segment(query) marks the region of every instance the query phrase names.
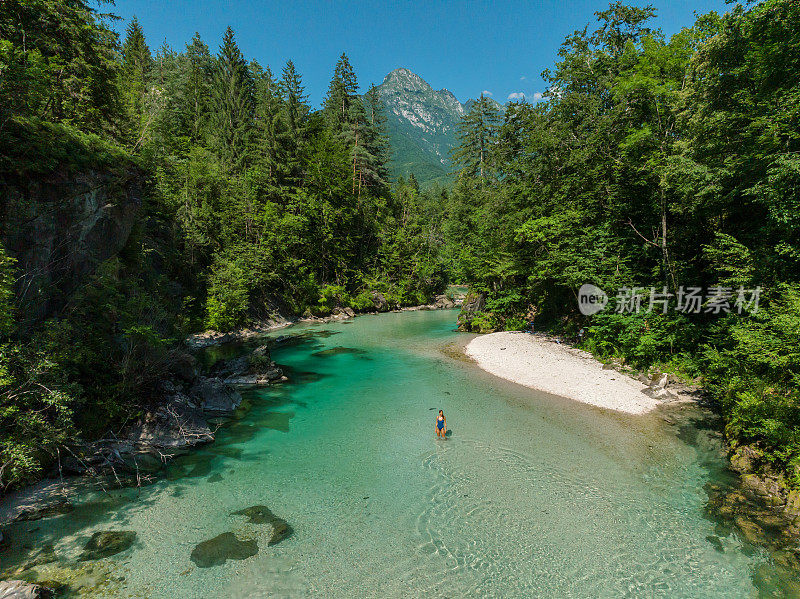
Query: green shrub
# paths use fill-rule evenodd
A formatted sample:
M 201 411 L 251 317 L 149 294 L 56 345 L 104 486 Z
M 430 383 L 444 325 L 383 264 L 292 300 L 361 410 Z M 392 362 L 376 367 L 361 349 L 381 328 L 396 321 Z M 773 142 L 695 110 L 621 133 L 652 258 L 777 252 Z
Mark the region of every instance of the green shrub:
M 206 309 L 207 313 L 206 323 L 209 328 L 223 332 L 231 330 L 244 323 L 249 305 L 249 290 L 245 270 L 235 262 L 222 261 L 214 267 L 211 277 Z
M 351 307 L 356 311 L 362 312 L 374 309 L 374 304 L 372 298 L 372 293 L 369 291 L 362 291 L 355 296 L 351 301 Z
M 338 285 L 324 285 L 320 290 L 320 295 L 318 302 L 317 310 L 329 314 L 333 308 L 348 306 L 350 302 L 349 296 L 344 286 Z M 312 312 L 314 311 L 312 307 Z
M 477 313 L 470 324 L 470 330 L 479 333 L 487 333 L 496 330 L 495 322 L 492 314 L 488 313 Z
M 509 331 L 520 331 L 524 330 L 528 327 L 528 323 L 523 317 L 513 316 L 506 319 L 503 325 L 504 330 Z

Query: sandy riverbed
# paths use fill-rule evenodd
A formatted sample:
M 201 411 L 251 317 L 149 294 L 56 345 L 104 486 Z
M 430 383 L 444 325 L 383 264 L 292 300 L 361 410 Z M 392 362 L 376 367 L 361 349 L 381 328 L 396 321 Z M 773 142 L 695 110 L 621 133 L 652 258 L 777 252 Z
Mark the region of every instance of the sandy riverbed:
M 604 370 L 601 363 L 586 352 L 564 345 L 537 335 L 519 332 L 500 332 L 478 336 L 466 345 L 466 352 L 481 368 L 494 375 L 521 385 L 603 408 L 634 414 L 644 414 L 662 403 L 642 393 L 646 385 L 615 370 Z

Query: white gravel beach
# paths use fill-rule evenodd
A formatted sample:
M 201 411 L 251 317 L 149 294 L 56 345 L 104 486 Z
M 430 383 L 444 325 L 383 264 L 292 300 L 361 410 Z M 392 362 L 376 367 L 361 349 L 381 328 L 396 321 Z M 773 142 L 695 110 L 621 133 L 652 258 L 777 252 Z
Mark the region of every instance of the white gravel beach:
M 481 368 L 494 375 L 521 385 L 603 408 L 634 414 L 642 414 L 650 411 L 662 402 L 641 393 L 647 386 L 615 370 L 603 368 L 601 363 L 584 351 L 561 344 L 538 335 L 520 332 L 500 332 L 478 336 L 466 345 L 466 352 Z

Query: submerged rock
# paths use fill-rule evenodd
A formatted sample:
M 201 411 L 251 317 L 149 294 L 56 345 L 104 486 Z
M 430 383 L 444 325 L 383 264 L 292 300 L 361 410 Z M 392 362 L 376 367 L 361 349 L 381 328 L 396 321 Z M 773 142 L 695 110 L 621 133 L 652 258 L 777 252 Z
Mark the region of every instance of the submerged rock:
M 132 531 L 101 531 L 93 534 L 90 540 L 86 544 L 82 553 L 79 557 L 79 561 L 95 560 L 112 556 L 126 550 L 131 547 L 134 542 L 136 537 L 136 533 Z
M 256 505 L 233 512 L 230 515 L 242 515 L 248 518 L 247 522 L 253 524 L 270 524 L 276 517 L 267 506 L 260 505 Z
M 249 540 L 243 541 L 239 539 L 231 532 L 226 532 L 206 541 L 199 543 L 193 550 L 190 556 L 191 560 L 199 567 L 206 568 L 224 564 L 228 559 L 235 560 L 242 560 L 254 556 L 259 552 L 256 540 Z
M 755 587 L 761 591 L 758 597 L 796 597 L 800 596 L 800 582 L 795 571 L 777 564 L 763 563 L 756 567 L 752 575 L 752 579 Z
M 68 513 L 72 511 L 75 507 L 65 498 L 61 497 L 40 504 L 24 507 L 13 520 L 17 521 L 31 521 Z
M 359 355 L 367 353 L 360 349 L 340 346 L 335 347 L 311 353 L 313 357 L 329 357 L 338 355 L 343 354 L 354 354 Z
M 716 486 L 709 488 L 709 501 L 706 508 L 712 519 L 718 521 L 716 535 L 725 536 L 730 533 L 731 529 L 735 530 L 746 545 L 762 547 L 770 551 L 774 562 L 784 574 L 791 573 L 790 577 L 800 577 L 800 550 L 797 546 L 797 541 L 800 536 L 799 522 L 791 518 L 789 511 L 780 502 L 780 496 L 776 488 L 778 481 L 763 479 L 751 474 L 743 477 L 737 486 L 731 488 Z M 770 577 L 777 573 L 770 570 Z
M 255 505 L 232 513 L 232 515 L 242 515 L 248 518 L 248 523 L 255 524 L 270 524 L 273 528 L 272 534 L 267 546 L 272 546 L 291 536 L 294 532 L 292 527 L 283 519 L 274 515 L 268 507 L 261 505 Z
M 268 542 L 268 546 L 272 546 L 277 544 L 283 540 L 289 537 L 294 533 L 293 528 L 284 520 L 279 518 L 272 522 L 273 530 L 270 539 Z
M 724 548 L 720 538 L 714 535 L 707 535 L 706 539 L 714 548 L 717 552 L 724 553 Z
M 47 587 L 18 580 L 12 580 L 10 581 L 0 581 L 0 598 L 5 599 L 48 599 L 53 597 L 53 590 Z
M 26 560 L 22 566 L 23 571 L 45 564 L 51 563 L 57 561 L 58 558 L 52 543 L 45 543 L 38 549 Z

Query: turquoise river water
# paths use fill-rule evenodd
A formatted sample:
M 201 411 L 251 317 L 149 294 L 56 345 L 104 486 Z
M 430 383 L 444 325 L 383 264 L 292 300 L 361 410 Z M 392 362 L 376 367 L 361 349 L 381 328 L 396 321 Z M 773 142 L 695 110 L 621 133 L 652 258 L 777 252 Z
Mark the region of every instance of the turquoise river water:
M 705 517 L 706 485 L 726 477 L 714 432 L 668 426 L 659 416 L 626 416 L 523 389 L 491 377 L 459 357 L 458 348 L 469 336 L 454 332 L 455 311 L 365 315 L 349 322 L 293 327 L 273 335 L 301 335 L 296 342 L 273 350 L 273 358 L 286 369 L 290 382 L 247 394 L 252 409 L 219 430 L 217 442 L 170 464 L 166 477 L 145 488 L 81 493 L 78 507 L 67 515 L 11 526 L 6 533 L 18 542 L 0 556 L 5 569 L 47 552 L 58 560 L 27 569 L 29 577 L 67 581 L 66 596 L 171 598 L 350 597 L 756 597 L 771 591 L 753 587 L 754 572 L 767 558 Z M 212 567 L 197 567 L 189 557 L 197 544 L 227 532 L 258 544 L 258 554 Z M 99 530 L 135 530 L 137 540 L 131 548 L 108 559 L 76 562 L 84 543 Z M 262 504 L 293 527 L 293 535 L 268 547 L 271 527 L 252 523 L 231 512 Z M 444 409 L 452 436 L 440 441 L 433 433 L 437 409 Z

